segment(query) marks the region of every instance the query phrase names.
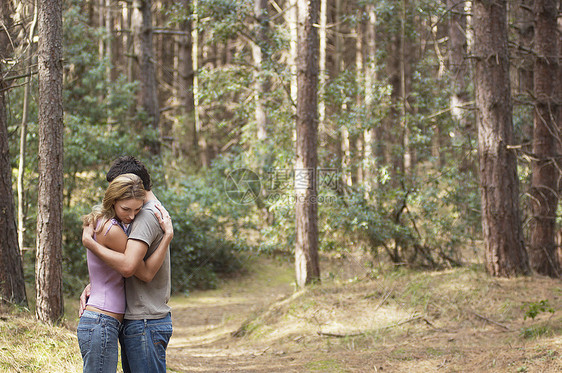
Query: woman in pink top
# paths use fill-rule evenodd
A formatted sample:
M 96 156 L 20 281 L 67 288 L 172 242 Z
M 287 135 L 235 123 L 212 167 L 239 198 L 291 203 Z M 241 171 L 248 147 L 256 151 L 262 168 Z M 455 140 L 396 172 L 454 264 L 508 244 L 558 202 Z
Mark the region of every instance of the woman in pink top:
M 83 372 L 91 372 L 116 373 L 118 359 L 118 336 L 126 306 L 124 280 L 120 273 L 112 268 L 88 250 L 87 258 L 91 287 L 90 297 L 84 312 L 81 316 L 77 330 L 78 341 L 83 359 Z M 107 188 L 102 205 L 95 206 L 90 214 L 83 217 L 84 225 L 94 224 L 95 228 L 95 241 L 116 251 L 123 252 L 126 246 L 127 238 L 125 225 L 130 224 L 143 206 L 146 193 L 141 179 L 135 174 L 123 174 L 114 179 Z M 135 273 L 136 276 L 147 282 L 151 280 L 159 269 L 166 255 L 167 248 L 173 236 L 173 228 L 168 215 L 156 214 L 165 235 L 159 246 L 153 254 L 139 265 Z

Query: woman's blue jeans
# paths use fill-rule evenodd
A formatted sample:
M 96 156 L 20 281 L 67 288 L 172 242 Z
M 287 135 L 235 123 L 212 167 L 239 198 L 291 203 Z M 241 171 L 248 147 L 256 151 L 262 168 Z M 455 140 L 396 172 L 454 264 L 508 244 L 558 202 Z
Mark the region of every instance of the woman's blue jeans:
M 121 323 L 115 318 L 96 312 L 85 310 L 80 319 L 77 329 L 77 335 L 80 349 L 83 360 L 83 373 L 115 373 L 117 368 L 118 360 L 118 342 Z
M 122 352 L 122 366 L 125 373 L 166 373 L 166 349 L 172 334 L 172 326 L 171 313 L 165 317 L 160 319 L 130 320 L 124 320 L 123 328 L 120 337 Z

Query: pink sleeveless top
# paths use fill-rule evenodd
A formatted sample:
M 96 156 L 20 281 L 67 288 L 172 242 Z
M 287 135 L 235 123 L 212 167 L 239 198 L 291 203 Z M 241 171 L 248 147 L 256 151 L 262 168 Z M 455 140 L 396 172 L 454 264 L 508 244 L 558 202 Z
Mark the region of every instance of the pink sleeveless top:
M 124 314 L 126 306 L 124 279 L 121 274 L 113 269 L 102 260 L 89 250 L 87 250 L 87 259 L 89 275 L 91 287 L 91 293 L 89 298 L 87 304 L 102 310 L 115 313 Z M 115 224 L 125 231 L 125 229 L 120 222 L 115 219 L 110 220 L 111 226 L 105 231 L 104 237 Z M 96 234 L 93 238 L 96 239 Z

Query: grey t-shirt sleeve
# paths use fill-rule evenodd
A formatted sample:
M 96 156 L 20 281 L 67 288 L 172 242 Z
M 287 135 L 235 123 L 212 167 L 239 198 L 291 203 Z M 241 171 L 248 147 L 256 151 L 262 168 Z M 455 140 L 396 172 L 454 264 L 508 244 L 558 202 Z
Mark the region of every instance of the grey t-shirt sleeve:
M 139 240 L 146 243 L 150 247 L 162 232 L 160 225 L 151 207 L 143 208 L 137 215 L 132 224 L 129 235 L 129 239 Z M 151 250 L 149 248 L 147 255 L 151 254 Z

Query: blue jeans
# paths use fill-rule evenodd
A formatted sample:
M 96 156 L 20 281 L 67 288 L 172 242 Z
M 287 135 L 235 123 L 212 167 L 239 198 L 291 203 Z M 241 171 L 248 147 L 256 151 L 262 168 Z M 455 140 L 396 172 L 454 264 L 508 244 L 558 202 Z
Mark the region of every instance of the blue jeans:
M 171 313 L 165 317 L 160 319 L 130 320 L 124 320 L 122 332 L 119 337 L 122 350 L 122 366 L 125 373 L 166 373 L 166 349 L 172 334 L 172 326 Z
M 77 329 L 77 335 L 80 349 L 83 360 L 83 373 L 115 373 L 117 368 L 118 358 L 118 341 L 121 324 L 117 319 L 103 314 L 87 310 L 85 310 L 79 321 Z

